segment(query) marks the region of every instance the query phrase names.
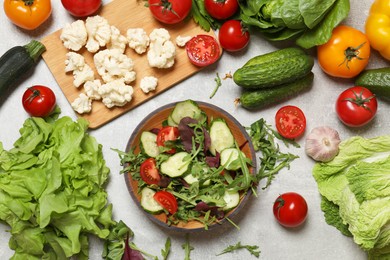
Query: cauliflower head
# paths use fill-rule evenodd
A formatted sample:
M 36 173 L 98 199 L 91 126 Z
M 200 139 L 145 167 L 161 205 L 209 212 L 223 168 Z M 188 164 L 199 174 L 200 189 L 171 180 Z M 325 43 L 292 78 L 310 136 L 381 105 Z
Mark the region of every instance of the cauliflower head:
M 71 103 L 71 105 L 74 110 L 75 111 L 80 114 L 89 113 L 92 109 L 92 101 L 86 94 L 82 93 Z
M 137 74 L 133 71 L 134 65 L 133 60 L 129 57 L 121 52 L 120 50 L 114 49 L 106 49 L 101 51 L 100 51 L 94 55 L 94 63 L 97 70 L 99 74 L 102 78 L 105 83 L 108 83 L 115 80 L 119 79 L 123 79 L 125 83 L 129 83 L 135 80 Z
M 92 53 L 96 53 L 98 51 L 100 47 L 104 47 L 105 46 L 110 42 L 111 38 L 111 27 L 106 19 L 98 15 L 90 17 L 89 16 L 86 20 L 85 25 L 88 36 L 87 42 L 86 43 L 86 47 L 88 51 Z
M 61 40 L 66 48 L 71 50 L 74 51 L 79 51 L 87 42 L 87 40 L 88 36 L 86 27 L 83 20 L 78 20 L 71 23 L 67 23 L 62 30 L 60 37 Z
M 150 35 L 150 43 L 149 50 L 147 54 L 148 63 L 151 67 L 162 68 L 171 68 L 175 62 L 176 50 L 175 46 L 171 40 L 170 42 L 170 36 L 168 31 L 162 27 L 158 29 L 154 29 Z
M 128 42 L 128 40 L 125 36 L 120 33 L 119 29 L 114 26 L 111 26 L 111 39 L 107 46 L 108 49 L 117 49 L 121 51 L 121 53 L 124 53 Z
M 129 47 L 135 50 L 136 53 L 141 54 L 145 53 L 150 42 L 150 40 L 144 29 L 140 28 L 129 28 L 127 31 L 127 36 Z
M 79 87 L 88 81 L 92 81 L 95 79 L 93 70 L 91 68 L 89 65 L 85 64 L 81 70 L 74 70 L 73 72 L 74 82 L 73 80 L 73 85 L 78 88 Z
M 158 83 L 158 79 L 156 77 L 150 76 L 145 76 L 145 77 L 141 79 L 140 86 L 141 90 L 145 93 L 149 93 L 150 91 L 154 91 L 156 88 Z
M 101 86 L 101 81 L 97 79 L 96 80 L 90 81 L 85 82 L 84 87 L 85 92 L 88 97 L 93 100 L 99 100 L 101 99 L 101 95 L 99 94 L 99 90 Z
M 70 72 L 76 70 L 82 70 L 86 63 L 85 64 L 85 60 L 83 56 L 75 52 L 71 51 L 66 54 L 65 67 L 65 72 Z
M 99 93 L 102 97 L 102 101 L 106 107 L 111 108 L 115 106 L 119 106 L 119 107 L 123 106 L 132 100 L 133 91 L 133 87 L 129 85 L 126 85 L 123 79 L 118 79 L 102 85 L 99 89 Z

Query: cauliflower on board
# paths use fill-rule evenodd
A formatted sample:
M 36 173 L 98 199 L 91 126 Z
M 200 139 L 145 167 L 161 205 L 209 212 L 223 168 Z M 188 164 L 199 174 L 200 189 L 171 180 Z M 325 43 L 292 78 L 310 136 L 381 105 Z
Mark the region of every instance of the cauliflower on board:
M 132 100 L 133 91 L 133 87 L 129 85 L 126 85 L 123 79 L 118 79 L 102 85 L 99 89 L 99 93 L 102 97 L 102 101 L 106 107 L 111 108 L 115 106 L 123 106 Z
M 153 30 L 149 37 L 150 41 L 149 50 L 147 54 L 148 62 L 151 67 L 162 68 L 169 68 L 173 66 L 175 61 L 176 52 L 175 45 L 170 40 L 170 36 L 167 30 L 163 28 Z
M 184 47 L 188 41 L 192 39 L 192 36 L 180 36 L 180 35 L 176 37 L 176 45 L 180 47 Z
M 83 21 L 82 20 L 78 20 L 71 23 L 67 23 L 62 30 L 60 37 L 65 47 L 73 51 L 78 51 L 86 44 L 88 35 L 87 34 L 87 30 Z
M 76 70 L 82 70 L 86 63 L 85 64 L 85 60 L 83 56 L 75 52 L 71 51 L 66 54 L 65 67 L 65 72 L 70 72 Z
M 105 83 L 108 83 L 114 80 L 123 78 L 125 83 L 129 83 L 135 80 L 137 74 L 133 70 L 134 64 L 132 59 L 119 51 L 120 50 L 114 49 L 106 49 L 101 51 L 100 51 L 94 55 L 94 63 L 97 70 L 99 74 L 102 78 Z
M 94 78 L 94 73 L 90 66 L 86 64 L 85 64 L 81 70 L 74 70 L 73 72 L 74 82 L 73 80 L 73 85 L 78 88 L 79 87 L 88 81 L 92 81 L 96 78 Z
M 119 29 L 114 26 L 111 26 L 111 39 L 109 43 L 107 45 L 107 49 L 117 49 L 121 51 L 121 53 L 124 53 L 127 45 L 128 41 L 126 37 L 120 33 Z
M 89 113 L 92 109 L 92 101 L 88 96 L 83 93 L 81 93 L 78 98 L 75 99 L 71 104 L 72 108 L 78 113 L 80 114 Z
M 150 76 L 145 76 L 145 77 L 141 79 L 140 86 L 141 90 L 145 93 L 149 93 L 150 91 L 154 91 L 156 88 L 158 83 L 158 79 L 156 77 Z
M 144 29 L 140 28 L 129 28 L 127 31 L 127 36 L 129 47 L 135 50 L 136 53 L 141 54 L 145 53 L 150 42 L 150 40 Z
M 89 16 L 86 20 L 85 25 L 88 36 L 87 42 L 86 43 L 86 47 L 89 52 L 94 53 L 98 51 L 100 47 L 104 47 L 105 46 L 110 42 L 111 38 L 111 27 L 106 19 L 98 15 L 90 17 Z
M 96 80 L 90 81 L 85 82 L 84 87 L 85 92 L 88 97 L 92 100 L 99 100 L 101 99 L 101 95 L 99 94 L 99 90 L 101 86 L 101 81 L 97 79 Z

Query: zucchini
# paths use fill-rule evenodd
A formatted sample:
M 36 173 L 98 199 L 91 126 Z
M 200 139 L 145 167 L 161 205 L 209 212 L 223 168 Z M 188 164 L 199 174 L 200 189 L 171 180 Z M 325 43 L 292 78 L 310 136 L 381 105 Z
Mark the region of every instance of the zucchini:
M 233 79 L 236 84 L 246 89 L 256 89 L 267 88 L 291 82 L 303 77 L 309 73 L 310 73 L 314 63 L 314 59 L 308 55 L 297 55 L 289 57 L 283 59 L 279 59 L 265 63 L 242 67 L 235 71 L 233 75 Z
M 140 148 L 143 153 L 150 157 L 156 158 L 160 153 L 159 150 L 159 148 L 156 141 L 157 139 L 157 135 L 151 132 L 147 131 L 143 131 L 140 138 Z
M 286 58 L 298 55 L 306 55 L 306 53 L 300 48 L 293 47 L 289 47 L 287 48 L 281 49 L 279 50 L 264 54 L 256 56 L 248 60 L 244 65 L 245 66 L 249 66 L 259 64 L 263 64 L 269 62 L 273 62 L 277 60 L 282 60 Z
M 233 134 L 232 134 L 230 129 L 224 119 L 220 118 L 216 118 L 218 119 L 213 120 L 210 125 L 210 135 L 211 143 L 209 149 L 211 153 L 211 154 L 215 155 L 218 153 L 216 152 L 221 153 L 224 149 L 232 147 L 235 145 L 235 140 Z
M 3 54 L 0 58 L 0 96 L 6 93 L 12 87 L 28 72 L 35 67 L 35 66 L 42 54 L 46 49 L 44 45 L 36 40 L 32 40 L 31 42 L 23 46 L 16 46 L 10 49 Z
M 163 208 L 154 198 L 155 191 L 147 187 L 144 187 L 141 192 L 141 198 L 140 203 L 142 208 L 147 212 L 153 214 L 159 214 L 159 213 L 163 212 Z
M 365 87 L 374 93 L 376 97 L 381 98 L 387 101 L 390 101 L 390 66 L 385 68 L 373 69 L 369 69 L 364 71 L 356 78 L 355 85 Z
M 246 91 L 242 93 L 239 99 L 239 102 L 244 108 L 249 109 L 262 108 L 268 105 L 282 101 L 294 96 L 303 91 L 311 88 L 314 77 L 314 75 L 311 71 L 309 74 L 293 82 L 274 87 L 273 88 L 261 89 L 253 91 Z

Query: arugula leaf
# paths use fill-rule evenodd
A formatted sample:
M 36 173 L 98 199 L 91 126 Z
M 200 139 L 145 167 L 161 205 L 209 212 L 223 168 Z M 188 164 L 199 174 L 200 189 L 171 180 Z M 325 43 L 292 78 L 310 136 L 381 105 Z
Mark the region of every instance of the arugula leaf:
M 218 73 L 217 72 L 216 77 L 214 80 L 216 82 L 216 86 L 213 91 L 209 98 L 212 99 L 217 92 L 219 88 L 220 87 L 222 86 L 221 79 Z
M 193 249 L 194 249 L 190 244 L 189 238 L 189 234 L 187 232 L 186 236 L 186 240 L 184 244 L 183 243 L 182 247 L 185 251 L 185 256 L 184 260 L 190 260 L 190 254 Z
M 164 260 L 168 259 L 169 253 L 170 253 L 171 245 L 171 240 L 169 237 L 166 239 L 165 248 L 161 250 L 161 253 Z
M 224 249 L 221 253 L 217 254 L 217 256 L 227 253 L 231 253 L 237 250 L 244 249 L 248 250 L 250 254 L 254 255 L 255 257 L 259 258 L 261 251 L 260 251 L 258 246 L 256 245 L 242 245 L 241 242 L 238 242 L 238 243 L 234 245 L 230 245 Z

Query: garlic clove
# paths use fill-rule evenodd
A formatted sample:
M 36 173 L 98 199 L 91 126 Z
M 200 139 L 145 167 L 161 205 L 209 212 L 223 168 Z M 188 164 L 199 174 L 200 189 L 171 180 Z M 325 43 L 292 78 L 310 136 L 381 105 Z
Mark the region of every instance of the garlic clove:
M 312 158 L 317 161 L 324 162 L 328 162 L 334 159 L 334 157 L 338 154 L 339 150 L 339 145 L 341 141 L 338 132 L 334 129 L 327 126 L 315 127 L 306 137 L 305 150 L 306 154 Z

